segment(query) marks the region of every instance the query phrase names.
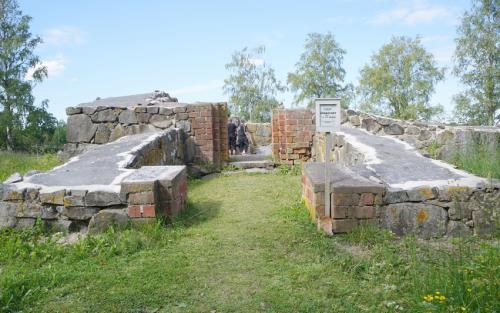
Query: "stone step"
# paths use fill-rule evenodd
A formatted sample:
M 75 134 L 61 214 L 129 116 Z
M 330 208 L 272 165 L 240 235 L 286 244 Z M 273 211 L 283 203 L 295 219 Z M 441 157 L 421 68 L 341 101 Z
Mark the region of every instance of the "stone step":
M 251 161 L 269 161 L 270 156 L 266 155 L 258 154 L 246 154 L 244 155 L 231 155 L 229 159 L 231 163 L 232 162 L 236 162 Z
M 274 162 L 273 162 L 269 160 L 256 160 L 254 161 L 241 161 L 231 162 L 228 164 L 241 169 L 259 168 L 270 169 L 274 168 Z

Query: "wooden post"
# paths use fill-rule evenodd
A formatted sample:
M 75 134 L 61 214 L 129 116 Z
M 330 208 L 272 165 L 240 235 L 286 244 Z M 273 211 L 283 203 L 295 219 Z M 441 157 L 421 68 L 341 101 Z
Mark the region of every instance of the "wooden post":
M 325 197 L 325 217 L 331 217 L 331 210 L 330 185 L 329 168 L 330 160 L 330 156 L 332 148 L 331 145 L 332 145 L 331 138 L 331 133 L 326 131 L 325 136 L 326 145 L 325 162 L 325 172 L 324 170 L 325 178 L 325 191 L 324 189 Z

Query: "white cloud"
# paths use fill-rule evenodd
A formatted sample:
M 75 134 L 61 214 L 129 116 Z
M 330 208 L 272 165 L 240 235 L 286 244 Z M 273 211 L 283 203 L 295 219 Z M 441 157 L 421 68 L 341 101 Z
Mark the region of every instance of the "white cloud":
M 428 4 L 424 1 L 420 1 L 414 0 L 414 1 L 386 11 L 380 12 L 371 19 L 369 20 L 369 24 L 378 25 L 387 25 L 397 23 L 401 23 L 407 25 L 414 25 L 422 23 L 428 23 L 438 20 L 455 21 L 455 15 L 451 12 L 455 11 L 453 9 L 445 6 Z
M 30 69 L 26 74 L 25 78 L 27 79 L 31 79 L 33 78 L 33 74 L 35 70 L 41 67 L 46 67 L 47 69 L 48 74 L 48 78 L 53 78 L 58 76 L 62 74 L 64 71 L 68 62 L 67 58 L 65 57 L 61 54 L 60 54 L 55 57 L 56 58 L 42 60 L 42 61 L 33 68 Z
M 63 45 L 67 44 L 80 45 L 86 43 L 86 33 L 80 29 L 76 27 L 68 26 L 62 26 L 60 27 L 52 28 L 45 31 L 42 37 L 45 44 L 54 45 Z
M 213 80 L 203 84 L 198 84 L 184 87 L 174 90 L 170 92 L 171 95 L 176 96 L 182 94 L 200 93 L 217 89 L 222 89 L 223 83 L 223 81 L 217 80 Z

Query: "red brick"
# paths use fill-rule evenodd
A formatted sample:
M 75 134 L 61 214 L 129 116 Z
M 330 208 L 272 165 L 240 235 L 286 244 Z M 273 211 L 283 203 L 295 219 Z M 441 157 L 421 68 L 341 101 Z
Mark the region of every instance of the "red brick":
M 133 205 L 129 206 L 127 212 L 129 217 L 135 218 L 144 217 L 155 217 L 156 215 L 155 209 L 155 205 L 151 204 L 146 204 L 148 205 Z
M 365 205 L 369 206 L 374 204 L 374 195 L 371 193 L 364 193 L 361 195 L 360 204 L 361 205 Z

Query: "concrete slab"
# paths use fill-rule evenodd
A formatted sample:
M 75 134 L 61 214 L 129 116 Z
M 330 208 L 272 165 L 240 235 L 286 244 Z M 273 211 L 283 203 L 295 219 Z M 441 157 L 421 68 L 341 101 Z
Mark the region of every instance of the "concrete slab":
M 310 181 L 313 188 L 313 192 L 323 192 L 325 189 L 325 172 L 330 179 L 331 187 L 331 192 L 351 192 L 351 189 L 355 189 L 358 192 L 365 192 L 382 193 L 385 189 L 384 183 L 379 182 L 375 182 L 361 175 L 352 169 L 330 163 L 326 168 L 324 163 L 304 163 L 304 173 Z
M 456 169 L 451 165 L 441 161 L 424 157 L 410 145 L 393 137 L 374 135 L 362 129 L 354 128 L 342 127 L 340 132 L 336 133 L 344 136 L 346 142 L 350 144 L 364 156 L 364 164 L 354 169 L 360 174 L 365 177 L 374 180 L 382 181 L 387 184 L 389 188 L 400 189 L 410 189 L 422 186 L 429 186 L 433 187 L 446 186 L 461 186 L 476 187 L 488 182 L 484 179 L 460 170 Z
M 27 178 L 22 182 L 13 185 L 19 188 L 41 188 L 41 192 L 49 192 L 64 189 L 99 191 L 119 192 L 122 180 L 137 169 L 127 168 L 134 160 L 139 150 L 160 137 L 165 135 L 167 131 L 155 133 L 146 133 L 123 137 L 113 142 L 101 145 L 92 150 L 77 156 L 71 159 L 66 163 L 47 172 L 36 174 Z
M 78 104 L 77 107 L 128 107 L 132 107 L 140 105 L 147 105 L 155 96 L 155 92 L 150 92 L 152 93 L 147 93 L 134 95 L 115 97 L 110 97 L 96 100 L 89 102 Z M 168 105 L 168 104 L 177 106 L 182 105 L 177 102 L 164 102 L 159 105 Z M 155 104 L 156 106 L 160 104 Z

